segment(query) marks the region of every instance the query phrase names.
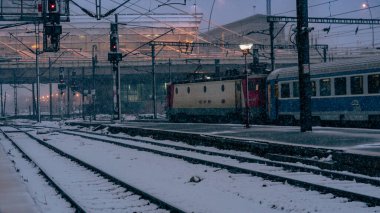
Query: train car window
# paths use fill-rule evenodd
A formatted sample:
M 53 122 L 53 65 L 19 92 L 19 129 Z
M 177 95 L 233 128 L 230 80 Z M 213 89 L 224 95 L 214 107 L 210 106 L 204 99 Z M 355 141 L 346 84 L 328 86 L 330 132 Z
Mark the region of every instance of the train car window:
M 320 79 L 320 96 L 330 96 L 331 94 L 331 79 L 327 78 L 328 79 Z
M 380 74 L 376 74 L 374 75 L 369 75 L 368 78 L 368 92 L 369 94 L 380 93 Z
M 187 93 L 190 93 L 190 87 L 187 87 Z
M 176 86 L 175 91 L 175 93 L 178 94 L 178 88 Z
M 335 95 L 345 95 L 347 94 L 346 87 L 346 78 L 344 77 L 340 77 L 342 78 L 335 78 L 334 81 Z
M 203 88 L 205 94 L 207 90 L 207 87 L 205 86 Z
M 225 88 L 225 85 L 222 85 L 221 87 L 221 91 L 224 92 Z
M 311 81 L 312 91 L 312 96 L 316 96 L 316 90 L 317 92 L 316 83 L 315 81 Z
M 352 77 L 351 78 L 351 94 L 355 95 L 356 94 L 363 94 L 363 76 L 354 76 Z
M 249 91 L 253 91 L 255 89 L 254 82 L 250 81 L 248 83 L 248 89 Z
M 290 87 L 289 83 L 282 83 L 281 86 L 281 98 L 289 98 L 290 96 Z
M 299 97 L 299 83 L 297 82 L 293 82 L 293 97 Z

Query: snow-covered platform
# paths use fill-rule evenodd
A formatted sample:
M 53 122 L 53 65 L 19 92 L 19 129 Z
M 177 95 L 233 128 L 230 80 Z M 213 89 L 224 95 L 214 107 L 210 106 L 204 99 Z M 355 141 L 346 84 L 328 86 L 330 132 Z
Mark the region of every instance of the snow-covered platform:
M 142 122 L 128 121 L 118 124 L 113 124 L 105 123 L 105 125 L 109 125 L 114 127 L 139 128 L 154 130 L 172 131 L 178 133 L 183 133 L 196 134 L 219 137 L 237 139 L 237 140 L 277 144 L 318 148 L 337 150 L 341 150 L 346 152 L 362 154 L 374 156 L 380 156 L 380 130 L 374 129 L 345 128 L 325 127 L 314 127 L 312 132 L 301 133 L 299 127 L 293 126 L 280 126 L 258 125 L 253 125 L 249 128 L 245 128 L 242 124 L 214 124 L 192 123 L 178 123 L 156 122 Z M 89 125 L 89 122 L 71 122 L 73 123 Z M 99 121 L 95 126 L 102 124 Z
M 269 143 L 273 143 L 294 145 L 330 149 L 336 149 L 343 150 L 347 152 L 352 152 L 380 156 L 380 130 L 368 129 L 346 128 L 320 127 L 314 127 L 312 132 L 301 133 L 299 127 L 289 126 L 279 126 L 253 125 L 247 129 L 243 125 L 235 124 L 210 124 L 188 123 L 162 123 L 140 122 L 130 122 L 117 125 L 124 126 L 137 127 L 172 131 L 176 131 L 226 137 L 230 137 L 238 139 Z
M 12 166 L 13 165 L 9 159 L 7 158 L 7 154 L 0 144 L 0 212 L 18 212 L 22 213 L 23 212 L 27 213 L 39 212 L 37 206 L 34 202 L 25 185 L 22 180 L 22 178 L 15 170 Z
M 189 123 L 148 122 L 126 121 L 128 122 L 101 125 L 100 123 L 92 124 L 88 122 L 76 121 L 78 122 L 67 122 L 67 124 L 85 126 L 92 126 L 92 130 L 100 130 L 107 127 L 109 132 L 114 133 L 122 132 L 134 136 L 150 137 L 156 139 L 163 140 L 180 141 L 195 145 L 213 146 L 218 148 L 252 152 L 263 156 L 267 156 L 271 158 L 292 158 L 296 163 L 301 159 L 310 159 L 320 161 L 327 161 L 332 162 L 340 168 L 348 166 L 351 171 L 358 171 L 370 175 L 380 175 L 380 154 L 380 130 L 344 128 L 320 127 L 314 127 L 312 132 L 301 133 L 299 127 L 287 126 L 278 126 L 252 125 L 251 128 L 246 128 L 240 124 L 211 124 Z

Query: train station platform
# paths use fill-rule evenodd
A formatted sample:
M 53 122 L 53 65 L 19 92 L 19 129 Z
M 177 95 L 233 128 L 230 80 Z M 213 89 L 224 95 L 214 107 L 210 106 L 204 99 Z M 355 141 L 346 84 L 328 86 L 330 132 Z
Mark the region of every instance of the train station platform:
M 210 136 L 214 137 L 245 141 L 246 142 L 272 144 L 304 147 L 320 149 L 335 150 L 343 151 L 347 153 L 351 153 L 365 155 L 380 157 L 380 130 L 376 129 L 343 128 L 329 127 L 313 127 L 313 131 L 301 133 L 299 126 L 285 126 L 263 125 L 252 125 L 248 128 L 241 124 L 216 124 L 194 123 L 173 123 L 154 121 L 155 122 L 145 121 L 125 121 L 122 123 L 112 124 L 104 121 L 104 125 L 122 128 L 136 128 L 155 131 L 160 131 L 171 132 L 195 135 Z M 90 125 L 89 122 L 79 122 L 68 122 L 74 124 Z M 101 125 L 102 121 L 90 124 L 94 126 Z
M 0 143 L 0 213 L 9 213 L 13 212 L 22 213 L 30 213 L 39 212 L 25 185 L 22 181 L 20 176 L 15 170 L 12 166 L 12 162 L 7 158 L 7 154 L 3 148 Z
M 121 123 L 92 123 L 80 121 L 65 122 L 69 125 L 87 127 L 92 126 L 92 130 L 100 130 L 106 128 L 111 133 L 124 133 L 135 136 L 149 137 L 155 139 L 162 140 L 179 141 L 193 145 L 208 146 L 212 146 L 221 149 L 250 152 L 270 159 L 293 162 L 305 162 L 308 164 L 324 168 L 349 171 L 374 176 L 380 176 L 380 130 L 372 129 L 346 128 L 324 127 L 313 127 L 313 131 L 301 133 L 300 127 L 292 126 L 252 125 L 248 128 L 241 124 L 215 124 L 193 123 L 175 123 L 161 122 L 156 120 L 151 122 L 145 121 L 125 121 Z
M 211 124 L 189 123 L 173 123 L 141 122 L 129 122 L 122 124 L 114 124 L 129 127 L 133 127 L 171 131 L 209 135 L 223 137 L 260 142 L 282 144 L 297 145 L 302 146 L 328 149 L 343 150 L 347 152 L 365 153 L 369 155 L 376 155 L 380 156 L 380 130 L 370 129 L 345 128 L 325 127 L 314 127 L 312 132 L 301 133 L 299 127 L 295 126 L 279 126 L 253 125 L 249 128 L 245 128 L 244 125 L 238 124 Z

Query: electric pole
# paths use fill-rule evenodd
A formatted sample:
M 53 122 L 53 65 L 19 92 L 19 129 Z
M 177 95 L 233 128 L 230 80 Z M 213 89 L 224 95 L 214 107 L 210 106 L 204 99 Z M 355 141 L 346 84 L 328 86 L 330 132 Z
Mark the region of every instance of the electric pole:
M 113 86 L 114 101 L 113 108 L 114 120 L 121 120 L 121 102 L 120 97 L 121 99 L 120 92 L 120 68 L 119 63 L 122 59 L 122 55 L 119 51 L 119 46 L 118 25 L 118 17 L 116 13 L 115 16 L 115 23 L 111 23 L 110 44 L 110 51 L 108 54 L 108 59 L 112 64 L 113 78 L 113 82 L 114 88 Z
M 310 29 L 308 27 L 308 0 L 297 0 L 297 41 L 298 55 L 299 77 L 299 82 L 300 104 L 300 122 L 301 132 L 312 131 L 312 126 L 311 103 L 311 93 L 310 70 L 309 45 L 309 33 Z
M 155 51 L 155 45 L 153 44 L 151 45 L 152 61 L 152 91 L 153 109 L 154 119 L 157 119 L 156 99 L 156 84 L 155 67 L 155 56 L 156 58 Z

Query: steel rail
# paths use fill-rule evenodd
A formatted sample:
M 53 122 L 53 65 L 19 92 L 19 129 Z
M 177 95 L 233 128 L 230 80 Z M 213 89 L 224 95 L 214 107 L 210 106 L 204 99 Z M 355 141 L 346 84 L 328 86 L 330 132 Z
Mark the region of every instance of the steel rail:
M 11 127 L 15 128 L 40 144 L 48 148 L 62 156 L 63 156 L 75 162 L 89 170 L 93 171 L 99 174 L 105 178 L 110 180 L 110 181 L 127 189 L 127 190 L 132 192 L 138 195 L 142 198 L 150 201 L 154 204 L 155 204 L 159 207 L 171 211 L 169 212 L 178 213 L 184 213 L 185 211 L 158 198 L 148 193 L 141 190 L 136 187 L 116 178 L 109 174 L 73 156 L 59 149 L 54 146 L 49 144 L 27 132 L 28 131 L 23 131 L 18 128 L 18 127 L 13 126 Z M 3 132 L 2 130 L 3 134 L 5 134 L 4 130 Z M 16 131 L 12 131 L 13 133 Z
M 164 147 L 172 148 L 178 150 L 182 150 L 194 152 L 209 155 L 224 157 L 234 159 L 240 162 L 256 163 L 263 164 L 270 166 L 281 167 L 287 170 L 294 171 L 307 172 L 322 175 L 331 178 L 342 180 L 354 181 L 361 183 L 370 184 L 376 186 L 380 186 L 380 180 L 376 179 L 369 178 L 348 174 L 341 173 L 333 171 L 328 171 L 321 169 L 307 167 L 296 165 L 291 165 L 286 163 L 270 160 L 259 159 L 228 154 L 200 149 L 196 148 L 192 148 L 175 145 L 165 144 L 157 142 L 141 139 L 132 138 L 128 137 L 121 137 L 117 136 L 107 135 L 96 133 L 89 133 L 84 131 L 76 130 L 65 130 L 59 132 L 66 134 L 65 131 L 72 132 L 71 135 L 82 136 L 77 132 L 81 133 L 90 134 L 118 139 L 127 140 L 149 144 Z M 281 155 L 282 159 L 289 156 L 282 156 Z
M 318 191 L 322 193 L 330 193 L 335 195 L 341 197 L 347 198 L 351 200 L 360 201 L 366 203 L 370 206 L 380 206 L 380 198 L 353 192 L 334 188 L 318 184 L 312 183 L 307 182 L 291 178 L 260 171 L 256 170 L 242 168 L 208 160 L 201 159 L 172 153 L 149 148 L 132 145 L 114 141 L 106 139 L 102 139 L 94 137 L 86 136 L 78 134 L 77 136 L 84 138 L 98 141 L 137 150 L 144 151 L 169 157 L 172 157 L 184 160 L 191 163 L 201 164 L 214 167 L 225 169 L 231 172 L 236 173 L 243 173 L 248 174 L 266 179 L 273 181 L 277 181 L 287 183 L 291 185 L 304 188 L 308 190 L 314 190 Z M 76 135 L 73 133 L 69 133 L 61 132 L 70 135 Z
M 79 213 L 84 212 L 86 212 L 83 208 L 66 193 L 57 183 L 55 183 L 53 179 L 49 177 L 46 172 L 35 163 L 34 163 L 38 169 L 39 170 L 39 174 L 41 174 L 65 200 L 70 203 L 73 208 L 75 208 L 75 212 Z M 19 151 L 26 160 L 30 162 L 34 162 L 15 142 L 15 141 L 8 136 L 1 128 L 0 131 L 6 139 L 10 141 L 15 148 Z M 12 131 L 13 134 L 16 131 Z

